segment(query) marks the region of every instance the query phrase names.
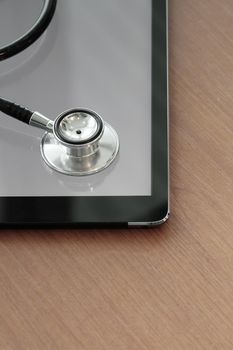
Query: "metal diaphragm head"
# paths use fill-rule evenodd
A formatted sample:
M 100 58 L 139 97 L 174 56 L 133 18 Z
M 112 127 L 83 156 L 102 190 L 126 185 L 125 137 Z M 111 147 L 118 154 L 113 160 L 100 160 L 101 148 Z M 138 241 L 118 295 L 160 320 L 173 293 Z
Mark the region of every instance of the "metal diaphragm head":
M 54 124 L 54 131 L 56 136 L 63 141 L 67 143 L 75 144 L 80 145 L 89 143 L 97 138 L 101 133 L 103 129 L 103 123 L 102 118 L 98 115 L 96 113 L 84 110 L 72 110 L 65 113 L 57 118 Z
M 44 160 L 50 167 L 64 174 L 71 175 L 87 175 L 99 172 L 110 165 L 117 156 L 119 149 L 119 142 L 118 135 L 112 127 L 103 121 L 101 117 L 96 113 L 89 109 L 73 109 L 65 112 L 56 118 L 53 125 L 53 132 L 47 132 L 42 139 L 41 148 L 41 152 Z

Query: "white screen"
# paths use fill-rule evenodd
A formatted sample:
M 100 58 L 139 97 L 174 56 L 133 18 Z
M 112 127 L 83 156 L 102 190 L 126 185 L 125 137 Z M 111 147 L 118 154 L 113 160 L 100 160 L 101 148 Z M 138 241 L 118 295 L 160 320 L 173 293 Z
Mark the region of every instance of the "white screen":
M 0 96 L 40 112 L 52 119 L 67 109 L 78 107 L 84 107 L 94 110 L 117 131 L 120 141 L 120 152 L 118 158 L 110 167 L 98 174 L 81 177 L 76 177 L 60 174 L 48 167 L 42 159 L 40 152 L 40 141 L 44 131 L 26 125 L 0 113 L 0 196 L 114 196 L 151 195 L 151 28 L 151 0 L 59 0 L 53 20 L 44 35 L 32 46 L 20 54 L 6 61 L 0 62 Z M 10 17 L 15 10 L 14 6 L 10 9 L 7 1 L 0 4 L 0 24 L 8 15 L 11 25 L 17 29 L 23 21 L 23 16 L 34 19 L 34 12 L 30 17 L 30 11 L 40 10 L 42 3 L 38 7 L 38 0 L 23 0 L 21 5 L 25 10 L 10 21 Z M 6 44 L 8 31 L 4 31 L 4 39 L 0 44 Z M 9 30 L 9 41 L 13 35 Z M 8 2 L 17 4 L 18 0 Z

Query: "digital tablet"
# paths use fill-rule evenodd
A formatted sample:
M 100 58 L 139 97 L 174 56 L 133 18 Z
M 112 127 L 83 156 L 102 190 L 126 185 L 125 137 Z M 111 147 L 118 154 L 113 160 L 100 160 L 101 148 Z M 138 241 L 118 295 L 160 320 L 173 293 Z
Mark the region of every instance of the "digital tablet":
M 0 206 L 0 225 L 31 226 L 88 226 L 106 225 L 127 226 L 151 226 L 164 223 L 169 215 L 169 172 L 168 109 L 167 18 L 167 0 L 68 0 L 64 1 L 8 0 L 0 4 Z

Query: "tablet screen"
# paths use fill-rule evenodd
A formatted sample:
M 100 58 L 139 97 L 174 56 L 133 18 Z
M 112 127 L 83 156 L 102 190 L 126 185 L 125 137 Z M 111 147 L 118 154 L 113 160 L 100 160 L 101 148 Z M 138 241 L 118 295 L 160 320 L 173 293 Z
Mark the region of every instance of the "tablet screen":
M 37 42 L 20 54 L 8 60 L 0 62 L 0 96 L 29 107 L 53 119 L 67 109 L 78 107 L 83 107 L 94 110 L 117 131 L 120 141 L 119 157 L 109 167 L 98 174 L 80 177 L 60 174 L 47 166 L 41 157 L 40 144 L 43 131 L 26 125 L 0 113 L 0 196 L 145 196 L 151 194 L 151 62 L 152 40 L 151 36 L 152 16 L 152 0 L 67 0 L 58 2 L 54 17 L 46 32 Z M 9 36 L 9 41 L 14 40 L 14 30 L 19 33 L 27 28 L 20 27 L 29 18 L 35 19 L 43 3 L 36 0 L 23 0 L 21 6 L 25 11 L 16 11 L 18 0 L 0 3 L 0 24 L 8 17 L 11 24 L 11 30 L 5 30 L 0 45 L 6 44 Z M 12 3 L 11 9 L 8 4 Z

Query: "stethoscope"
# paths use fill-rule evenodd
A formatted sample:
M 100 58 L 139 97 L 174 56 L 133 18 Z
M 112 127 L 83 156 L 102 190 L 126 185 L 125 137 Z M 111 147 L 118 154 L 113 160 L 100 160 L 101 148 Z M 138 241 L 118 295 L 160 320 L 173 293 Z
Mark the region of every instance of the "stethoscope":
M 60 115 L 53 121 L 38 112 L 33 112 L 5 99 L 0 98 L 0 111 L 12 117 L 29 125 L 43 129 L 45 132 L 41 140 L 41 154 L 46 164 L 52 169 L 64 174 L 71 175 L 87 175 L 96 173 L 106 168 L 116 159 L 119 149 L 119 139 L 116 131 L 95 112 L 89 109 L 83 108 L 77 108 L 66 111 Z M 44 6 L 39 18 L 31 29 L 23 36 L 14 42 L 4 48 L 0 48 L 0 61 L 15 55 L 29 46 L 39 38 L 48 26 L 55 12 L 57 0 L 44 0 Z

